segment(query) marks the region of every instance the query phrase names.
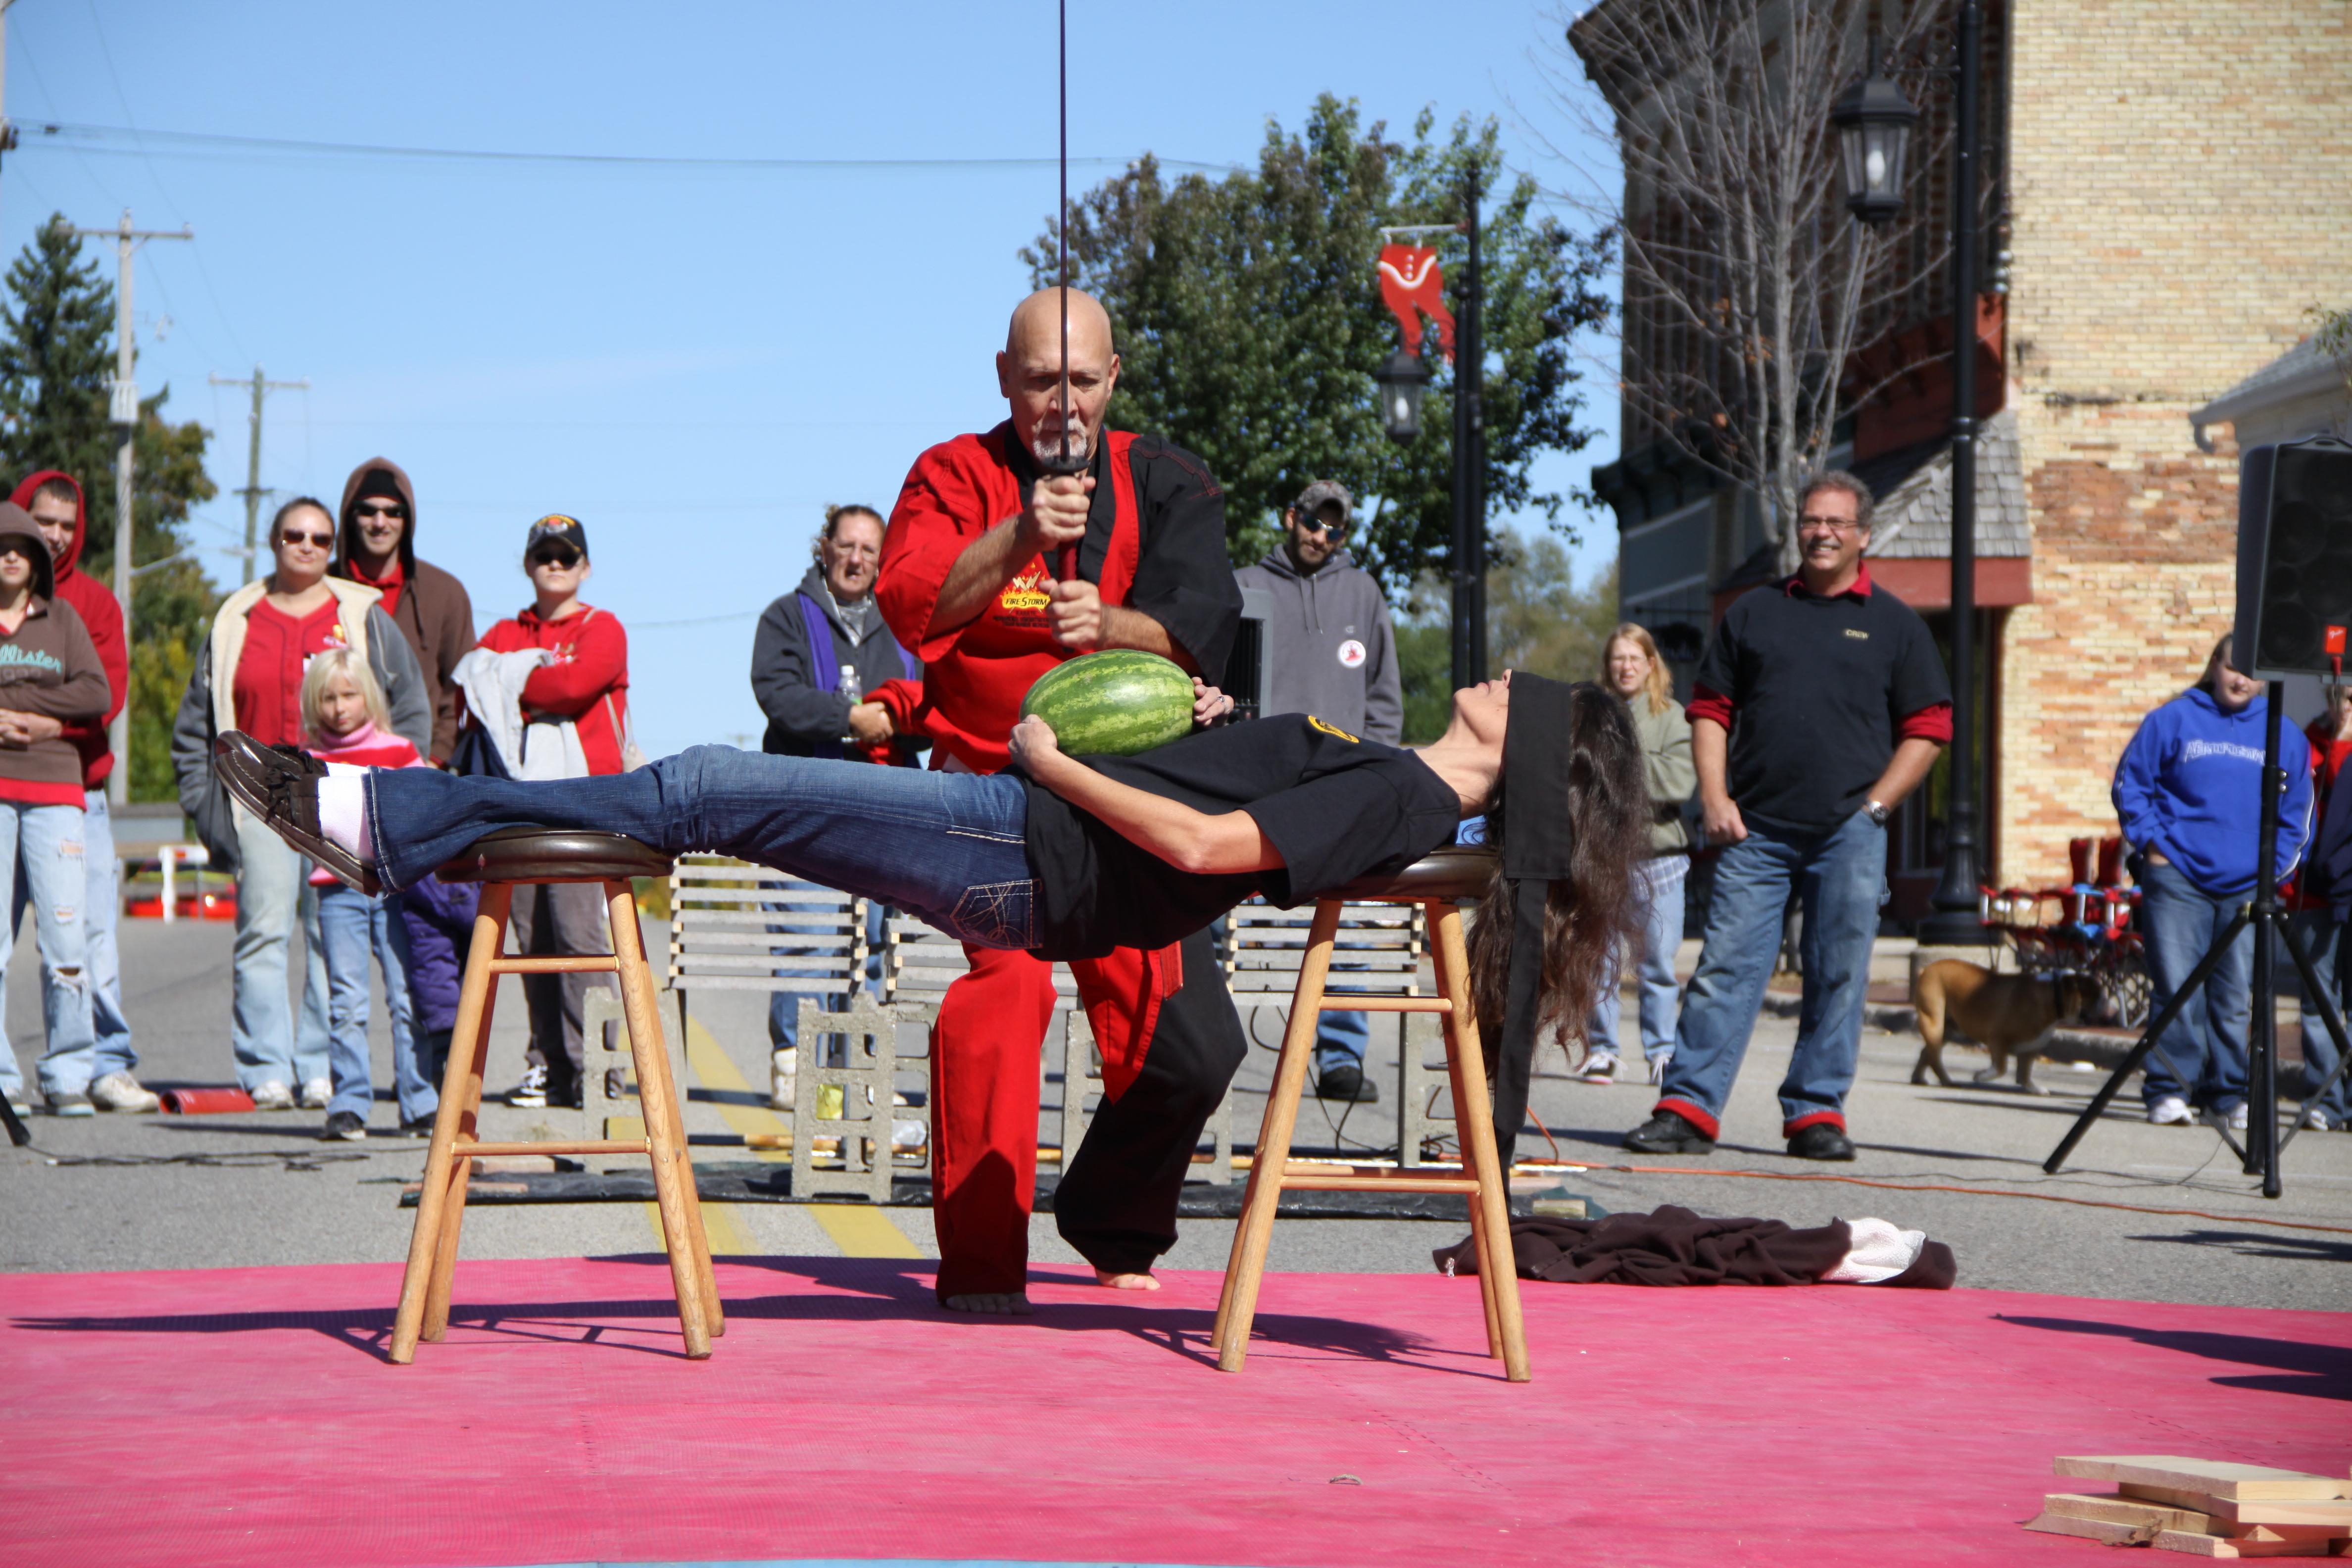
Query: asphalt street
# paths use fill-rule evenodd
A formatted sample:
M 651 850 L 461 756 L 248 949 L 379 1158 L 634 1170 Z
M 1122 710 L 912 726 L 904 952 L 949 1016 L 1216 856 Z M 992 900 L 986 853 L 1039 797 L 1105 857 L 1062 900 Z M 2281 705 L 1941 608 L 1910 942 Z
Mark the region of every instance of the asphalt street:
M 2147 1126 L 2128 1092 L 2057 1178 L 2039 1166 L 2100 1079 L 2094 1074 L 2045 1066 L 2046 1099 L 2000 1087 L 1912 1087 L 1916 1037 L 1867 1032 L 1849 1119 L 1862 1155 L 1853 1166 L 1816 1166 L 1784 1156 L 1772 1095 L 1795 1034 L 1791 1022 L 1766 1017 L 1758 1029 L 1715 1155 L 1673 1161 L 1634 1158 L 1616 1141 L 1648 1114 L 1652 1092 L 1641 1080 L 1598 1088 L 1570 1080 L 1558 1049 L 1546 1047 L 1532 1107 L 1564 1161 L 1595 1167 L 1566 1173 L 1563 1185 L 1616 1212 L 1675 1203 L 1707 1214 L 1770 1215 L 1801 1226 L 1873 1214 L 1951 1244 L 1964 1286 L 2189 1302 L 2352 1310 L 2352 1134 L 2303 1134 L 2286 1152 L 2284 1197 L 2266 1202 L 2208 1129 Z M 32 1120 L 36 1149 L 0 1152 L 0 1272 L 179 1268 L 399 1259 L 410 1227 L 397 1194 L 422 1167 L 423 1142 L 392 1134 L 387 1044 L 378 1018 L 376 1132 L 364 1144 L 320 1142 L 318 1112 Z M 226 923 L 125 922 L 126 1001 L 150 1087 L 228 1084 L 234 1078 L 228 1042 L 230 929 Z M 713 1205 L 713 1248 L 729 1254 L 932 1255 L 929 1216 L 920 1210 L 844 1211 L 837 1205 Z M 767 1048 L 759 1000 L 741 993 L 696 1004 L 689 1133 L 756 1131 L 766 1112 Z M 649 1205 L 475 1205 L 463 1235 L 467 1258 L 645 1254 L 656 1243 Z M 1453 1222 L 1286 1221 L 1276 1228 L 1274 1268 L 1397 1272 L 1431 1268 L 1430 1252 L 1464 1234 Z M 1373 1074 L 1385 1086 L 1381 1104 L 1339 1110 L 1309 1101 L 1299 1126 L 1301 1146 L 1393 1146 L 1394 1025 L 1376 1022 Z M 39 998 L 30 940 L 8 965 L 7 1033 L 29 1081 L 39 1048 Z M 489 1054 L 492 1089 L 510 1085 L 521 1068 L 523 1007 L 510 982 Z M 1222 1268 L 1232 1223 L 1188 1220 L 1170 1266 Z M 494 1106 L 484 1119 L 487 1137 L 568 1135 L 578 1117 Z M 1274 1052 L 1255 1048 L 1239 1080 L 1234 1127 L 1244 1142 L 1255 1133 Z M 1075 1264 L 1044 1216 L 1033 1227 L 1034 1259 Z M 1822 1178 L 1983 1188 L 1996 1194 L 1886 1190 Z M 1261 1043 L 1279 1037 L 1279 1014 L 1261 1008 L 1252 1019 Z M 2201 1211 L 2205 1218 L 2081 1205 L 2087 1202 Z M 1706 1173 L 1627 1173 L 1598 1166 L 1688 1165 Z M 1045 1142 L 1053 1142 L 1059 1080 L 1046 1083 Z M 1958 1047 L 1947 1058 L 1963 1079 L 1983 1058 Z M 1546 1136 L 1529 1131 L 1521 1157 L 1549 1157 Z M 697 1158 L 741 1160 L 744 1151 L 701 1145 Z

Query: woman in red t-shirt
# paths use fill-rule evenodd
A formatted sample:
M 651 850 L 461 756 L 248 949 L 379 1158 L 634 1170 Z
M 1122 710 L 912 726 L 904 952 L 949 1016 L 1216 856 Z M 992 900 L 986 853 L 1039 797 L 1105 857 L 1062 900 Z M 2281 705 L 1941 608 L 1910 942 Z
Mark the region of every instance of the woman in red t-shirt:
M 331 1094 L 329 1052 L 328 982 L 318 927 L 316 891 L 306 885 L 304 861 L 245 811 L 231 808 L 213 770 L 212 740 L 231 730 L 299 746 L 305 737 L 299 694 L 308 660 L 327 649 L 349 647 L 363 657 L 389 704 L 393 730 L 422 751 L 431 741 L 431 713 L 415 652 L 380 605 L 377 589 L 325 576 L 336 533 L 332 514 L 316 499 L 298 498 L 278 510 L 268 534 L 275 569 L 226 598 L 202 648 L 173 728 L 173 751 L 183 808 L 194 822 L 214 867 L 237 875 L 232 1036 L 239 1082 L 261 1110 L 327 1109 Z M 292 931 L 299 919 L 306 932 L 306 982 L 299 1022 L 289 1014 L 287 972 Z
M 572 517 L 552 513 L 533 523 L 526 538 L 523 563 L 535 589 L 534 603 L 485 633 L 477 647 L 497 655 L 544 649 L 546 658 L 521 686 L 520 707 L 527 735 L 547 738 L 572 725 L 586 775 L 615 774 L 644 763 L 630 736 L 627 700 L 627 642 L 617 617 L 583 603 L 579 594 L 592 572 L 583 524 Z M 530 1025 L 526 1070 L 508 1102 L 521 1107 L 582 1104 L 583 1000 L 593 978 L 578 974 L 523 976 Z M 603 894 L 594 884 L 540 884 L 518 889 L 510 917 L 520 952 L 569 954 L 611 952 Z
M 2347 759 L 2352 759 L 2352 688 L 2333 684 L 2326 686 L 2326 710 L 2305 727 L 2315 766 L 2314 823 L 2325 823 L 2333 789 L 2339 784 Z M 2322 982 L 2336 992 L 2326 998 L 2342 1016 L 2342 990 L 2338 977 L 2342 928 L 2336 922 L 2328 898 L 2305 895 L 2300 885 L 2309 859 L 2298 871 L 2297 888 L 2284 891 L 2294 926 Z M 2315 1080 L 2326 1077 L 2336 1062 L 2334 1046 L 2305 987 L 2300 1018 L 2304 1061 Z M 2313 1105 L 2305 1114 L 2305 1127 L 2320 1131 L 2346 1123 L 2347 1103 L 2352 1101 L 2346 1079 L 2338 1079 L 2326 1103 Z

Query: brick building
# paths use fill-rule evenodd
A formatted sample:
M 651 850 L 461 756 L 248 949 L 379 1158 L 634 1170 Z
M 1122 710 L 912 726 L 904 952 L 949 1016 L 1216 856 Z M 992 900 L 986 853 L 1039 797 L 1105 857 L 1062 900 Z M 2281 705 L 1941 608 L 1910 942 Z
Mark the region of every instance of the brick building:
M 2007 883 L 2044 883 L 2063 871 L 2068 837 L 2114 829 L 2108 794 L 2114 764 L 2142 715 L 2189 682 L 2232 615 L 2237 444 L 2326 427 L 2334 418 L 2326 357 L 2305 345 L 2311 306 L 2352 306 L 2352 9 L 2347 0 L 1987 0 L 1988 293 L 1977 319 L 1982 405 L 1978 520 L 1987 872 Z M 1659 444 L 1633 444 L 1595 479 L 1619 516 L 1622 605 L 1681 653 L 1730 596 L 1764 576 L 1756 507 L 1699 479 Z M 1883 496 L 1873 573 L 1942 627 L 1948 595 L 1948 379 L 1932 364 L 1853 411 L 1830 458 L 1861 472 Z M 1927 791 L 1895 842 L 1898 908 L 1916 912 L 1931 885 L 1940 841 L 1940 791 Z M 1856 357 L 1910 354 L 1948 342 L 1948 288 L 1920 289 L 1918 312 Z M 1948 200 L 1922 173 L 1929 201 Z

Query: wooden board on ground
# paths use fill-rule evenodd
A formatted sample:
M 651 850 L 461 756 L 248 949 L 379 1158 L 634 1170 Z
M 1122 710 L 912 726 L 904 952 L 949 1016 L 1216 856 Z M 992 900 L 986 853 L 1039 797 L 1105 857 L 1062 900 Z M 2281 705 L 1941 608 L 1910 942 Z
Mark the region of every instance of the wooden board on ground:
M 2213 1533 L 2224 1532 L 2213 1515 L 2192 1507 L 2113 1494 L 2057 1493 L 2044 1497 L 2044 1512 L 2059 1517 Z
M 2053 1462 L 2053 1473 L 2061 1477 L 2088 1479 L 2196 1491 L 2219 1499 L 2240 1500 L 2321 1500 L 2345 1498 L 2348 1482 L 2343 1479 L 2278 1468 L 2174 1456 L 2111 1456 L 2104 1457 L 2059 1457 Z
M 2125 1483 L 2119 1495 L 2136 1500 L 2210 1514 L 2223 1523 L 2328 1526 L 2345 1533 L 2352 1533 L 2352 1500 L 2232 1500 L 2185 1489 Z
M 2278 1557 L 2299 1556 L 2321 1557 L 2334 1555 L 2333 1542 L 2325 1540 L 2269 1542 L 2254 1540 L 2235 1540 L 2185 1531 L 2166 1531 L 2159 1533 L 2152 1543 L 2157 1549 L 2210 1557 Z
M 2025 1523 L 2024 1528 L 2032 1531 L 2089 1539 L 2111 1545 L 2145 1544 L 2152 1533 L 2147 1526 L 2119 1521 L 2073 1516 L 2046 1510 Z

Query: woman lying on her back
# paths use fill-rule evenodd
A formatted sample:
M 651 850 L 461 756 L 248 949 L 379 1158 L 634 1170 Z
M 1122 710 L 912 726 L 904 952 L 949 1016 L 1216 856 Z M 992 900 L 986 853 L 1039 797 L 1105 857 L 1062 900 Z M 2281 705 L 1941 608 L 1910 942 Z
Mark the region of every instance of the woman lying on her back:
M 226 787 L 289 843 L 362 891 L 408 888 L 489 833 L 524 826 L 618 832 L 669 854 L 715 851 L 900 908 L 977 946 L 1029 949 L 1050 960 L 1099 956 L 1119 947 L 1159 950 L 1202 928 L 1255 893 L 1287 908 L 1366 875 L 1393 874 L 1453 839 L 1460 818 L 1484 812 L 1491 846 L 1504 847 L 1509 813 L 1499 790 L 1513 681 L 1509 676 L 1454 692 L 1450 724 L 1438 742 L 1412 751 L 1361 741 L 1308 715 L 1286 715 L 1204 730 L 1139 756 L 1070 758 L 1040 719 L 1025 718 L 1010 739 L 1013 768 L 995 775 L 895 769 L 700 746 L 628 773 L 551 781 L 518 781 L 331 764 L 230 731 L 216 745 Z M 1575 876 L 1553 886 L 1542 968 L 1546 1014 L 1581 1017 L 1600 983 L 1610 943 L 1637 917 L 1630 874 L 1648 820 L 1636 740 L 1623 703 L 1597 686 L 1521 679 L 1542 693 L 1547 719 L 1568 724 L 1570 764 L 1554 799 L 1518 806 L 1569 815 L 1576 835 Z M 1498 877 L 1482 909 L 1470 955 L 1483 1017 L 1498 1021 L 1511 911 Z M 1222 716 L 1231 700 L 1198 682 L 1197 721 Z

